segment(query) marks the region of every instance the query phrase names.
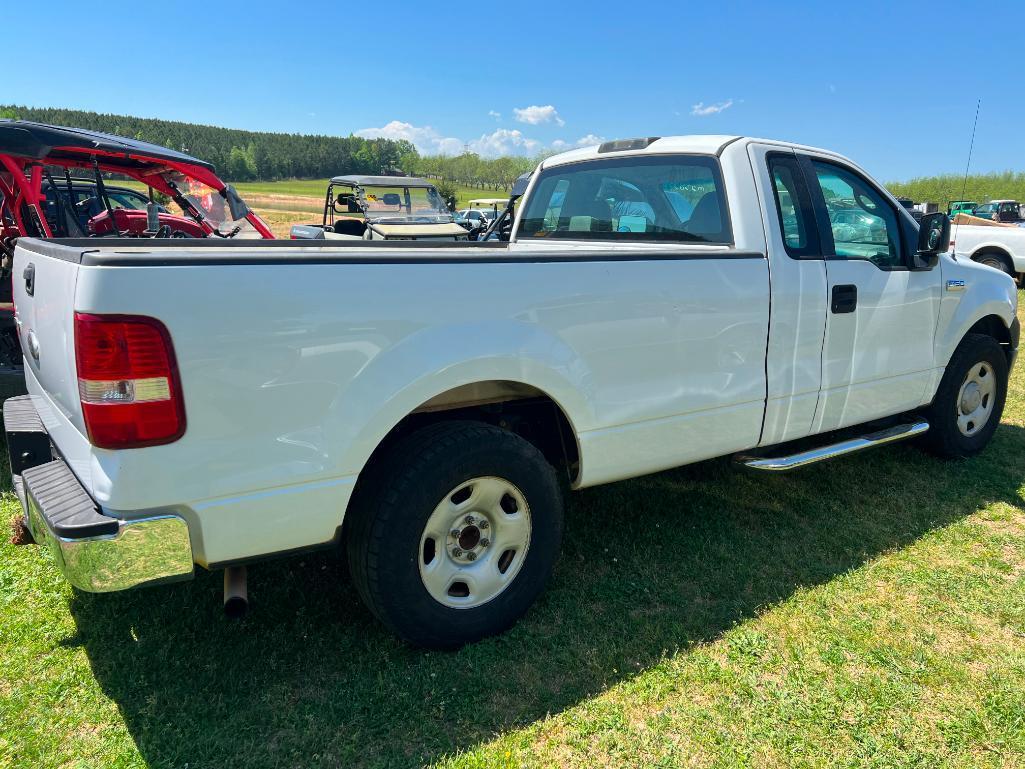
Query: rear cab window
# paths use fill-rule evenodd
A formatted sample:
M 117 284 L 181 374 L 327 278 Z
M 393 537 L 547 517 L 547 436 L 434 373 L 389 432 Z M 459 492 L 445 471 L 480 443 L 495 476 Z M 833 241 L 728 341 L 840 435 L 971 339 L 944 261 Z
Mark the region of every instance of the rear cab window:
M 591 160 L 543 169 L 536 181 L 520 223 L 517 239 L 555 239 L 732 244 L 732 235 L 720 167 L 716 157 L 701 155 L 660 155 Z
M 770 153 L 767 158 L 769 172 L 771 176 L 779 226 L 786 252 L 791 258 L 821 258 L 822 251 L 815 221 L 812 199 L 798 158 L 792 153 Z

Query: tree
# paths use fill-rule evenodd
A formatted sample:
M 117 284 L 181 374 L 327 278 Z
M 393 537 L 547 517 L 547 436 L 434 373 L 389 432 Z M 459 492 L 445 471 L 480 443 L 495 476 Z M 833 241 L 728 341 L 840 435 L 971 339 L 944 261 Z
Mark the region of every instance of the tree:
M 257 169 L 250 146 L 246 148 L 234 147 L 231 148 L 226 173 L 227 178 L 233 181 L 249 181 L 257 177 Z

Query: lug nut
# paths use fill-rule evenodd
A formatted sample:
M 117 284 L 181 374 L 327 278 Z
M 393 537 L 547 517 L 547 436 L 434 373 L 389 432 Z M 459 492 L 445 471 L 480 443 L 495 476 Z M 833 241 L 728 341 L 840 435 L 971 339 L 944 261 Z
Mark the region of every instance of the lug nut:
M 453 556 L 457 558 L 462 556 L 463 555 L 463 551 L 459 548 L 458 547 L 453 549 L 452 554 Z
M 467 559 L 471 561 L 473 561 L 477 558 L 476 553 L 475 553 L 471 551 L 467 553 Z
M 467 515 L 464 520 L 464 521 L 467 525 L 471 525 L 474 523 L 474 519 L 472 515 Z
M 456 529 L 452 529 L 450 532 L 450 536 L 453 538 L 458 538 L 460 535 L 460 530 Z
M 485 548 L 489 546 L 490 544 L 490 540 L 486 538 L 484 538 L 480 540 L 480 545 Z
M 489 528 L 489 524 L 487 520 L 482 520 L 479 524 L 479 528 L 482 530 L 486 530 Z

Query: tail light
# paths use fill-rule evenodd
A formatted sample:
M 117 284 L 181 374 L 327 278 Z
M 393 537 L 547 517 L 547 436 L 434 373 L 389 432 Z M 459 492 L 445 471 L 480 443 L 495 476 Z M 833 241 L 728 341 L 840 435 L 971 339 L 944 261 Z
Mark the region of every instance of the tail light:
M 137 448 L 173 442 L 184 434 L 186 424 L 182 391 L 172 343 L 166 327 L 159 321 L 150 317 L 75 313 L 75 347 L 80 398 L 90 442 L 96 447 L 111 449 Z

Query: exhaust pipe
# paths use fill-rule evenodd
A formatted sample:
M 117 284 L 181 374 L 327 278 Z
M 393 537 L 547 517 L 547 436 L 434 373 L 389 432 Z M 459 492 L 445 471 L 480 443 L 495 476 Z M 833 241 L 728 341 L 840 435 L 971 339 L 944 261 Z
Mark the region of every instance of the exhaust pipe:
M 231 566 L 224 569 L 224 574 L 223 603 L 225 615 L 232 619 L 238 619 L 244 616 L 248 609 L 247 586 L 247 572 L 245 566 Z

